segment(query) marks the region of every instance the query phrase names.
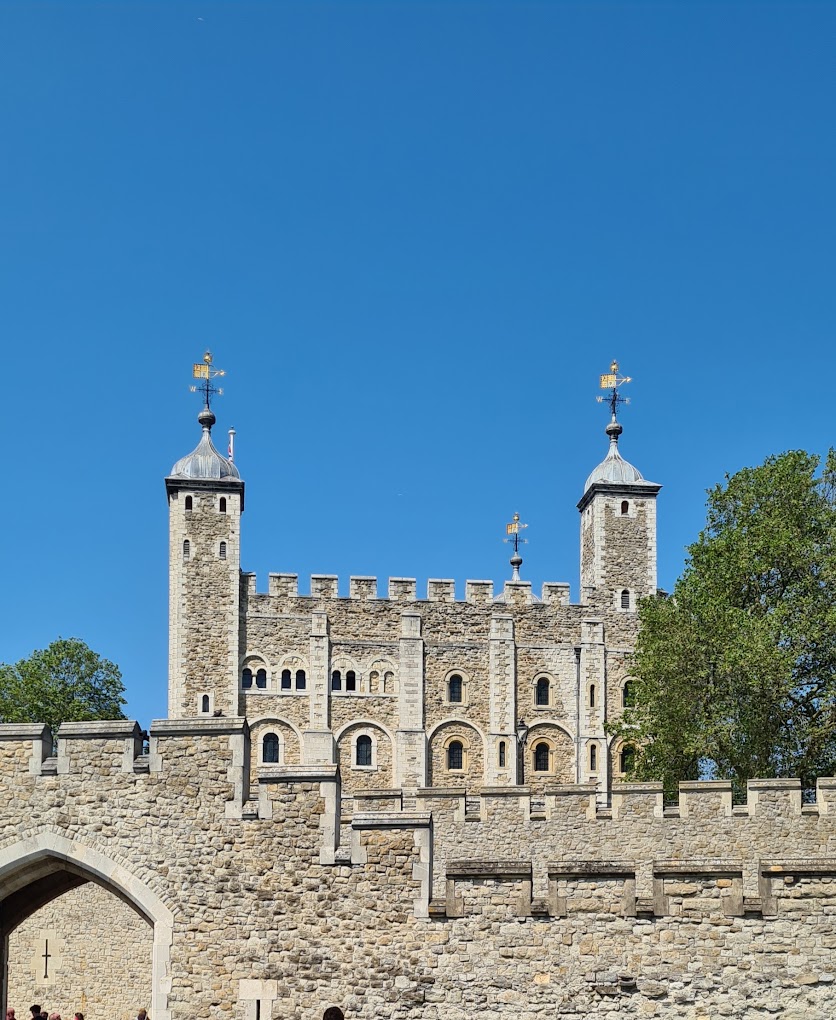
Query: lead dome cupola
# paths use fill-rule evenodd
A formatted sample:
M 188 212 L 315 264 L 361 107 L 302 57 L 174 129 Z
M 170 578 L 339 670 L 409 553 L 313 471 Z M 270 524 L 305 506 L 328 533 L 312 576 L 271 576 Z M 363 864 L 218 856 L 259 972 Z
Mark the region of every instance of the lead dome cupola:
M 196 448 L 191 453 L 177 461 L 171 471 L 170 478 L 214 480 L 239 480 L 240 476 L 237 467 L 217 450 L 211 440 L 211 429 L 217 418 L 208 406 L 204 408 L 197 417 L 203 431 L 201 439 Z
M 618 439 L 624 430 L 613 414 L 612 419 L 605 430 L 610 440 L 610 446 L 606 457 L 592 472 L 586 480 L 584 492 L 588 491 L 594 484 L 606 484 L 617 485 L 646 483 L 638 469 L 621 457 L 618 447 Z

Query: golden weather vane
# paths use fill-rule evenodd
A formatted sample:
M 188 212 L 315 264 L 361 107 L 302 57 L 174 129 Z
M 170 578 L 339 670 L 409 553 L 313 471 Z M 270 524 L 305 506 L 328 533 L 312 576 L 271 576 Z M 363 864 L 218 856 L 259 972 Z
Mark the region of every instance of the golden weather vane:
M 520 581 L 519 568 L 522 564 L 522 558 L 519 554 L 519 546 L 522 544 L 528 544 L 528 540 L 520 537 L 520 531 L 528 527 L 526 523 L 521 523 L 519 513 L 515 512 L 511 523 L 506 524 L 506 537 L 503 541 L 513 545 L 513 555 L 510 560 L 513 571 L 512 581 Z
M 213 386 L 212 379 L 225 376 L 225 370 L 213 368 L 213 355 L 208 349 L 204 354 L 202 362 L 193 364 L 193 378 L 204 380 L 199 384 L 190 386 L 190 392 L 201 392 L 204 396 L 206 408 L 210 408 L 211 397 L 215 395 L 223 395 L 223 389 Z
M 622 396 L 619 392 L 620 387 L 632 381 L 631 377 L 619 376 L 619 367 L 617 361 L 612 361 L 609 372 L 600 375 L 600 388 L 611 390 L 610 395 L 606 397 L 600 395 L 596 398 L 598 403 L 606 403 L 610 408 L 613 418 L 617 417 L 618 405 L 631 403 L 629 399 Z

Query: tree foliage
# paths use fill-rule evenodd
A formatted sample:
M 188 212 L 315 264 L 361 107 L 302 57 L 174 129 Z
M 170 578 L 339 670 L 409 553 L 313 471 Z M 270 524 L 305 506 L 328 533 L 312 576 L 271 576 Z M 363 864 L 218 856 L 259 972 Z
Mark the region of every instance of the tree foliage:
M 45 649 L 34 651 L 30 657 L 13 664 L 0 664 L 0 722 L 42 722 L 49 725 L 54 735 L 62 722 L 123 718 L 124 692 L 120 671 L 114 663 L 102 658 L 80 640 L 59 638 Z
M 742 470 L 708 492 L 706 527 L 689 550 L 689 559 L 671 597 L 657 596 L 642 601 L 639 607 L 640 630 L 634 661 L 634 704 L 611 729 L 636 748 L 632 775 L 638 779 L 662 779 L 670 792 L 680 779 L 731 778 L 739 790 L 749 778 L 800 776 L 805 786 L 813 785 L 817 776 L 836 773 L 836 454 L 831 450 L 819 475 L 819 458 L 798 450 L 771 457 L 761 466 Z

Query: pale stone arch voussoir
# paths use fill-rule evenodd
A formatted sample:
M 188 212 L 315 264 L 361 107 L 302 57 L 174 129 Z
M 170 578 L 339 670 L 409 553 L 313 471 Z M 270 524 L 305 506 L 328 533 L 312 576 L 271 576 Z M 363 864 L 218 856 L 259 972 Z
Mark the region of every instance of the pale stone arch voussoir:
M 170 1020 L 171 1015 L 168 1001 L 171 984 L 170 960 L 174 923 L 174 913 L 164 900 L 141 879 L 124 865 L 91 846 L 67 838 L 51 830 L 43 830 L 18 841 L 0 847 L 0 889 L 4 898 L 53 871 L 61 870 L 70 871 L 100 885 L 129 902 L 148 920 L 153 931 L 152 968 L 151 980 L 152 994 L 150 1011 L 155 1020 Z

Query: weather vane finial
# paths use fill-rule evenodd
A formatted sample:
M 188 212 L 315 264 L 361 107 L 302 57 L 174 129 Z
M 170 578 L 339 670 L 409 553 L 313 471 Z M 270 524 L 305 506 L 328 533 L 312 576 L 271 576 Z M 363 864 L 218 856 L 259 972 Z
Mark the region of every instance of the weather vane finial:
M 513 554 L 509 561 L 513 569 L 512 581 L 520 581 L 519 569 L 523 561 L 519 553 L 519 546 L 522 544 L 527 544 L 527 540 L 520 537 L 520 531 L 528 527 L 528 525 L 521 522 L 519 513 L 515 512 L 511 523 L 506 524 L 506 537 L 503 541 L 513 545 Z
M 600 375 L 600 388 L 611 391 L 609 396 L 600 395 L 596 398 L 599 403 L 606 403 L 610 408 L 613 420 L 617 418 L 618 405 L 631 403 L 629 399 L 622 396 L 619 392 L 619 387 L 632 381 L 630 377 L 619 376 L 619 367 L 617 361 L 612 361 L 609 372 Z
M 190 392 L 200 392 L 204 395 L 205 409 L 210 410 L 210 403 L 213 395 L 223 395 L 223 389 L 214 386 L 212 380 L 218 377 L 225 376 L 225 371 L 213 367 L 213 355 L 208 349 L 204 354 L 202 362 L 193 364 L 193 378 L 204 380 L 199 384 L 190 386 Z

